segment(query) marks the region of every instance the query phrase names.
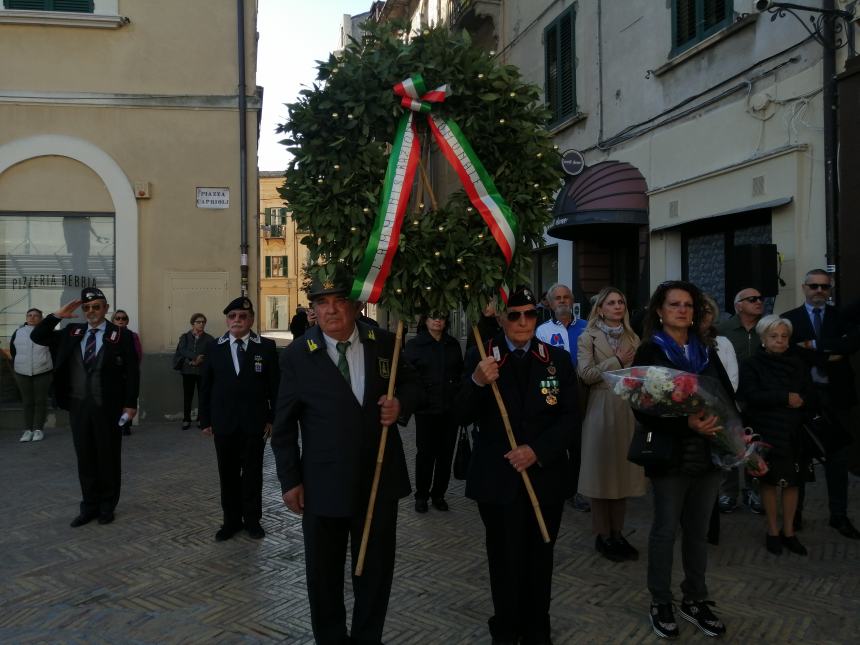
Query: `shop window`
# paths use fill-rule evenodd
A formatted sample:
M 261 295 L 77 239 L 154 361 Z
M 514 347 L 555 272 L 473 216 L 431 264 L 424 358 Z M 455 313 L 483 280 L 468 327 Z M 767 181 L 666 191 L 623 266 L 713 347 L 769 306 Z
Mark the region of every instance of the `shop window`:
M 265 278 L 287 277 L 288 260 L 288 256 L 265 256 Z
M 574 7 L 570 7 L 544 29 L 545 66 L 545 88 L 546 104 L 552 113 L 551 124 L 557 124 L 576 114 L 575 75 L 575 37 L 574 33 L 575 19 Z
M 12 10 L 53 11 L 61 12 L 90 13 L 94 13 L 94 0 L 3 0 L 3 4 L 4 8 Z
M 672 45 L 671 56 L 677 55 L 731 24 L 733 17 L 733 0 L 672 0 Z

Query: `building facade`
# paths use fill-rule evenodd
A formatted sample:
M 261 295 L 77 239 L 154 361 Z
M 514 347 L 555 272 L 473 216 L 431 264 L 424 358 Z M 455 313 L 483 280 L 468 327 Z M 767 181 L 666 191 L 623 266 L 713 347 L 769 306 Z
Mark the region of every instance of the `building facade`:
M 0 177 L 0 338 L 6 340 L 31 306 L 50 312 L 77 296 L 82 286 L 94 285 L 105 291 L 112 307 L 128 310 L 132 328 L 140 332 L 144 352 L 141 406 L 179 408 L 179 384 L 164 376 L 170 369 L 169 357 L 194 311 L 204 312 L 214 335 L 223 331 L 223 304 L 244 290 L 255 295 L 256 256 L 257 206 L 256 152 L 261 93 L 256 87 L 256 0 L 216 3 L 205 0 L 0 0 Z M 157 393 L 167 380 L 171 389 L 163 395 Z M 243 78 L 244 92 L 236 92 Z

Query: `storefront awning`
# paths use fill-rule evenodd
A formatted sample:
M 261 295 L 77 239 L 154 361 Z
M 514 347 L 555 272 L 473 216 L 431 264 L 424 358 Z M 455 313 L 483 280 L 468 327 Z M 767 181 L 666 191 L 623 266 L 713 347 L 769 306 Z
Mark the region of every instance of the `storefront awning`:
M 553 210 L 554 220 L 547 232 L 552 237 L 569 240 L 574 239 L 582 226 L 611 224 L 648 225 L 648 208 L 647 185 L 642 173 L 628 162 L 605 161 L 586 168 L 581 174 L 570 178 L 556 200 Z

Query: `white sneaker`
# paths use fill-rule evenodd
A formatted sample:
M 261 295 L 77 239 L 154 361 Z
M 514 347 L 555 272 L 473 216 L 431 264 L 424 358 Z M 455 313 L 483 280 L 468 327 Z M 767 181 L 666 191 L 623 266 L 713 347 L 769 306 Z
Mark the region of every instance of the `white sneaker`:
M 40 441 L 44 438 L 44 434 L 42 430 L 38 429 L 37 429 L 33 431 L 32 440 L 33 441 Z
M 19 440 L 19 442 L 30 442 L 33 436 L 33 431 L 29 430 L 24 431 L 24 432 Z

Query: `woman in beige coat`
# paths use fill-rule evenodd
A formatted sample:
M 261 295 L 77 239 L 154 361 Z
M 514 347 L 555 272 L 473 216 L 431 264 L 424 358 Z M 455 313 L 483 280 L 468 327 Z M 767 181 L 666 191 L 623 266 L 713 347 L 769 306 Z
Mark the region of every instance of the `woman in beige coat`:
M 582 426 L 582 462 L 578 491 L 591 499 L 593 531 L 596 537 L 595 548 L 606 558 L 616 562 L 638 559 L 638 551 L 627 541 L 622 533 L 626 508 L 626 497 L 645 495 L 644 469 L 627 461 L 627 455 L 634 428 L 634 418 L 628 404 L 612 393 L 602 378 L 602 372 L 630 367 L 640 341 L 630 326 L 625 297 L 617 288 L 606 287 L 598 294 L 590 314 L 587 327 L 578 339 L 578 374 L 589 390 L 587 407 Z

